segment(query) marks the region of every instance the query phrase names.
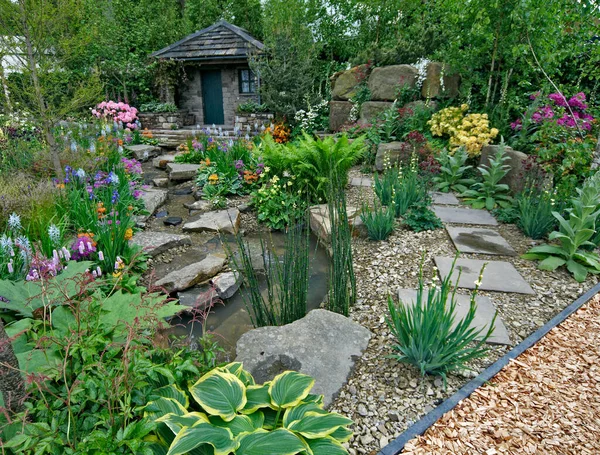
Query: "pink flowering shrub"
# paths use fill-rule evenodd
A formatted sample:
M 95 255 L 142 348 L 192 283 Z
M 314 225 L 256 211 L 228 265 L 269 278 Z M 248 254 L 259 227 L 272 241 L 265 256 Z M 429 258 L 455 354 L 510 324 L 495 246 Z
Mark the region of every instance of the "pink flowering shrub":
M 95 108 L 90 111 L 96 117 L 107 121 L 111 120 L 115 122 L 121 123 L 131 130 L 135 130 L 138 126 L 136 122 L 138 119 L 137 115 L 138 111 L 136 108 L 122 102 L 109 101 L 105 101 L 98 104 Z

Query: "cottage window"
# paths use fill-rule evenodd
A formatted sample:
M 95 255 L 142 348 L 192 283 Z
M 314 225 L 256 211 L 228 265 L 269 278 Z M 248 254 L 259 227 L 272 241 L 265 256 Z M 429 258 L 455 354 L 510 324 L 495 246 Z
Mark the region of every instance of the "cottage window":
M 256 92 L 256 81 L 254 73 L 249 69 L 239 69 L 239 89 L 240 93 L 245 94 L 252 94 Z

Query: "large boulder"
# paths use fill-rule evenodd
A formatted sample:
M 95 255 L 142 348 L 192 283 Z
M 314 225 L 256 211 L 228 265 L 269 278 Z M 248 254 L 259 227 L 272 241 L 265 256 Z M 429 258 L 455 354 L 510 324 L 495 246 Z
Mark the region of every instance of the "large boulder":
M 344 125 L 349 122 L 350 116 L 351 111 L 353 106 L 351 102 L 345 101 L 331 101 L 330 104 L 329 127 L 330 131 L 337 131 Z
M 329 406 L 347 380 L 353 369 L 356 360 L 360 358 L 367 346 L 372 335 L 370 331 L 342 315 L 317 308 L 303 318 L 281 327 L 264 327 L 252 330 L 242 335 L 237 344 L 237 361 L 243 362 L 244 366 L 255 378 L 258 384 L 268 381 L 281 372 L 291 369 L 311 376 L 316 380 L 312 393 L 323 394 L 325 406 Z
M 410 162 L 413 149 L 412 149 L 411 145 L 405 142 L 391 142 L 389 143 L 382 143 L 378 145 L 375 163 L 375 167 L 377 171 L 382 171 L 387 167 L 397 164 L 404 164 Z
M 180 269 L 172 272 L 156 282 L 156 286 L 161 286 L 165 288 L 170 292 L 184 290 L 215 277 L 223 268 L 226 262 L 226 257 L 223 255 L 210 254 L 199 262 L 194 263 Z
M 505 155 L 509 157 L 509 160 L 505 161 L 505 164 L 509 165 L 511 169 L 509 171 L 506 176 L 501 179 L 500 183 L 504 183 L 508 185 L 511 190 L 516 193 L 523 189 L 525 173 L 524 172 L 524 163 L 527 159 L 527 155 L 522 152 L 514 150 L 508 146 L 504 146 Z M 481 153 L 480 164 L 489 166 L 490 158 L 493 158 L 497 151 L 502 146 L 498 145 L 489 145 L 483 147 Z
M 361 66 L 354 67 L 348 70 L 337 73 L 332 77 L 332 99 L 337 100 L 347 101 L 356 94 L 356 89 L 367 75 L 368 69 L 368 65 L 359 65 Z
M 426 76 L 423 82 L 421 93 L 424 98 L 431 98 L 444 96 L 453 98 L 458 96 L 460 87 L 460 75 L 454 72 L 447 66 L 438 62 L 430 62 L 426 69 Z
M 226 210 L 214 211 L 203 213 L 196 219 L 185 224 L 182 228 L 184 232 L 221 232 L 235 234 L 238 232 L 240 224 L 240 211 L 236 208 L 231 208 Z
M 375 68 L 371 73 L 368 84 L 371 94 L 371 100 L 378 101 L 394 101 L 397 97 L 398 89 L 406 85 L 412 88 L 416 86 L 418 72 L 415 67 L 408 65 L 394 65 Z
M 372 101 L 368 101 L 361 104 L 360 117 L 360 123 L 365 124 L 370 123 L 377 117 L 382 113 L 393 106 L 393 102 Z
M 314 234 L 322 241 L 327 244 L 330 242 L 331 228 L 331 222 L 329 214 L 329 208 L 327 204 L 321 204 L 310 207 L 309 212 L 309 217 L 310 227 Z M 362 236 L 366 235 L 366 228 L 360 218 L 360 209 L 352 206 L 347 206 L 346 210 L 349 224 L 353 236 Z

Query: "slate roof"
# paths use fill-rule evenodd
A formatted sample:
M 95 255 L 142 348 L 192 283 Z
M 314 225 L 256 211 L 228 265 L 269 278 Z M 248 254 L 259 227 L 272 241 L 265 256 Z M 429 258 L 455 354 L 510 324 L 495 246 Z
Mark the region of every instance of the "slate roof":
M 194 33 L 173 44 L 151 54 L 152 57 L 178 60 L 182 61 L 229 60 L 246 60 L 249 52 L 260 51 L 264 50 L 264 44 L 249 35 L 247 31 L 224 20 L 221 20 L 204 29 Z

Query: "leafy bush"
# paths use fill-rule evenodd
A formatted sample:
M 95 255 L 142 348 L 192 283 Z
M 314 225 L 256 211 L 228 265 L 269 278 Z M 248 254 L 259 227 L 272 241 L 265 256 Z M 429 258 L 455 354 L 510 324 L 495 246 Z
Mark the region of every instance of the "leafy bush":
M 543 270 L 553 271 L 559 267 L 565 266 L 578 282 L 583 282 L 589 273 L 600 274 L 600 257 L 594 252 L 585 251 L 585 248 L 593 248 L 597 246 L 591 241 L 596 233 L 596 224 L 599 214 L 600 194 L 596 185 L 585 183 L 582 189 L 577 190 L 578 196 L 571 201 L 568 220 L 557 212 L 551 212 L 558 221 L 560 229 L 549 234 L 549 241 L 557 240 L 557 244 L 548 244 L 534 247 L 521 257 L 525 259 L 540 260 L 538 267 Z
M 159 424 L 155 435 L 159 446 L 168 448 L 169 455 L 182 455 L 187 453 L 252 454 L 303 454 L 308 452 L 317 455 L 348 454 L 340 443 L 346 442 L 353 433 L 346 428 L 353 422 L 339 414 L 325 411 L 322 406 L 323 397 L 309 394 L 315 381 L 308 376 L 292 371 L 281 373 L 272 380 L 261 385 L 255 384 L 254 378 L 242 368 L 242 363 L 232 363 L 220 368 L 214 369 L 202 377 L 186 391 L 170 386 L 160 398 L 145 405 L 146 413 Z
M 476 182 L 473 179 L 465 177 L 465 172 L 473 167 L 466 164 L 468 157 L 464 147 L 459 147 L 452 155 L 446 148 L 441 152 L 437 158 L 440 164 L 440 171 L 438 175 L 433 177 L 433 181 L 436 185 L 437 190 L 443 192 L 455 191 L 462 193 L 467 191 L 468 187 Z
M 152 113 L 173 113 L 179 111 L 176 105 L 172 103 L 163 103 L 155 101 L 140 105 L 140 112 L 147 113 L 145 112 Z
M 428 208 L 428 204 L 422 202 L 412 205 L 402 218 L 402 223 L 415 232 L 428 231 L 443 228 L 443 222 L 437 217 L 433 211 Z
M 239 104 L 237 107 L 237 113 L 261 113 L 269 111 L 265 104 L 260 104 L 254 101 L 247 101 L 249 102 Z
M 387 239 L 393 231 L 395 223 L 395 211 L 393 206 L 389 207 L 377 206 L 371 211 L 368 206 L 363 206 L 361 214 L 361 220 L 365 225 L 370 239 L 377 241 Z
M 252 203 L 257 211 L 257 217 L 259 221 L 264 223 L 271 228 L 277 230 L 282 230 L 291 225 L 296 220 L 302 217 L 306 209 L 307 204 L 301 190 L 297 189 L 296 176 L 285 177 L 287 176 L 280 177 L 276 175 L 270 178 L 268 182 L 264 183 L 264 176 L 270 175 L 270 169 L 266 168 L 261 175 L 263 185 L 252 193 Z
M 526 236 L 537 240 L 545 237 L 556 225 L 557 221 L 552 212 L 555 211 L 561 212 L 556 208 L 555 199 L 556 195 L 546 190 L 542 190 L 532 185 L 526 187 L 516 196 L 516 208 L 518 215 L 517 225 Z
M 463 319 L 456 321 L 456 293 L 460 272 L 455 285 L 450 282 L 456 261 L 456 257 L 450 271 L 438 289 L 435 284 L 425 292 L 424 288 L 423 265 L 424 255 L 419 272 L 419 282 L 416 299 L 413 303 L 407 302 L 394 303 L 391 297 L 388 298 L 389 317 L 386 322 L 398 343 L 392 347 L 398 352 L 394 356 L 399 362 L 411 364 L 418 368 L 422 374 L 441 375 L 446 384 L 447 373 L 465 368 L 469 361 L 483 356 L 487 351 L 485 343 L 493 333 L 496 315 L 494 317 L 488 329 L 476 329 L 472 327 L 477 307 L 475 301 L 482 275 L 482 270 L 475 289 L 471 295 L 469 310 Z
M 393 203 L 395 210 L 396 217 L 402 216 L 414 205 L 421 202 L 427 201 L 428 198 L 426 182 L 419 175 L 413 167 L 404 169 L 397 184 L 394 188 L 393 199 Z
M 461 197 L 465 198 L 464 202 L 478 209 L 485 208 L 489 210 L 493 209 L 498 205 L 502 207 L 509 207 L 512 203 L 512 198 L 507 194 L 509 190 L 508 185 L 498 183 L 510 170 L 510 166 L 502 164 L 510 158 L 504 154 L 504 146 L 503 142 L 492 159 L 490 156 L 489 165 L 480 165 L 478 169 L 483 178 L 483 182 L 474 183 L 469 190 L 462 193 Z

